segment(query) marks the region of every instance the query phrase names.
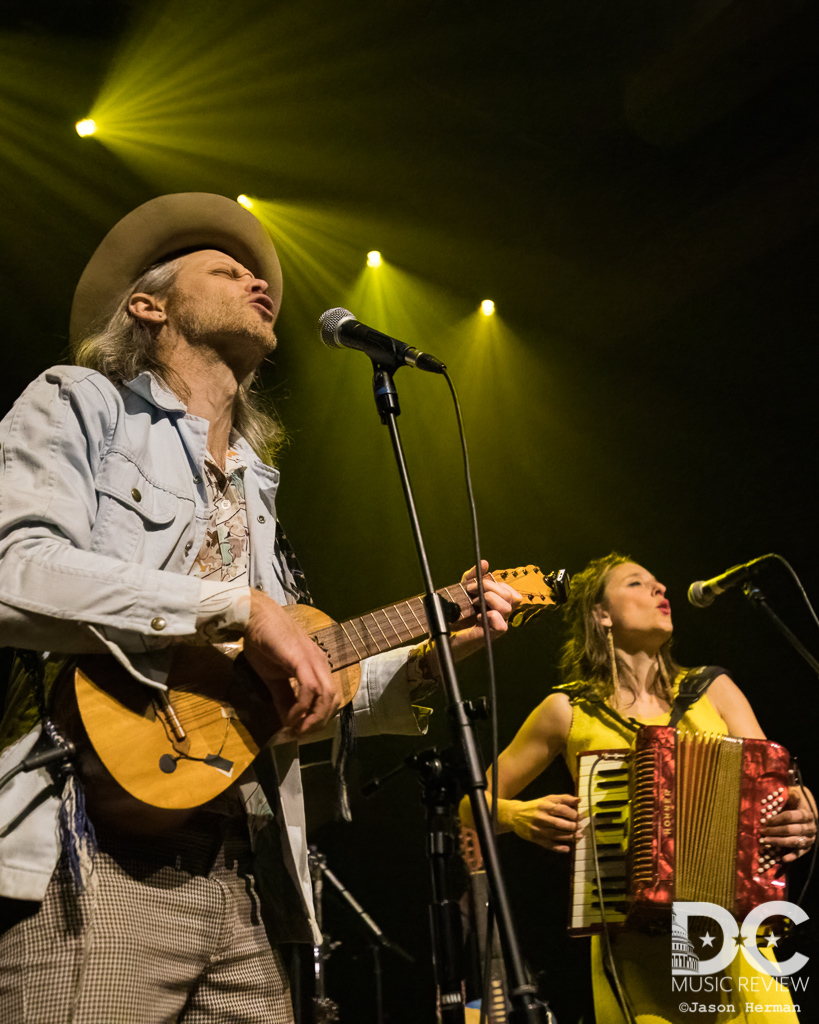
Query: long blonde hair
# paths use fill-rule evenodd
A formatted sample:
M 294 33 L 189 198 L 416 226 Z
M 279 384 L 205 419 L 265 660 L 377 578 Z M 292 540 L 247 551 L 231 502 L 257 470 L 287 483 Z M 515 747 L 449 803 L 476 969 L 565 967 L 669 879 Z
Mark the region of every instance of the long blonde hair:
M 146 370 L 156 375 L 184 402 L 189 396 L 189 391 L 184 381 L 159 358 L 154 332 L 150 326 L 132 314 L 129 309 L 130 298 L 136 293 L 143 292 L 159 298 L 166 298 L 173 286 L 180 267 L 180 258 L 152 265 L 122 294 L 114 312 L 90 334 L 71 345 L 71 356 L 76 365 L 97 370 L 118 386 L 134 378 Z M 283 440 L 283 431 L 266 398 L 254 389 L 255 375 L 239 386 L 234 403 L 233 426 L 246 440 L 264 462 L 271 463 Z

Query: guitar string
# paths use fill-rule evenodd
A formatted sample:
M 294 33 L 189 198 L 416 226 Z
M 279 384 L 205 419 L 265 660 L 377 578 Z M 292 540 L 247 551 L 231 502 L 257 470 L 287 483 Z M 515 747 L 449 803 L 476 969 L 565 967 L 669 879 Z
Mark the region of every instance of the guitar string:
M 367 648 L 366 641 L 362 636 L 354 620 L 349 620 L 348 623 L 353 629 L 360 643 L 363 645 L 365 656 L 369 656 L 369 652 Z M 347 630 L 345 628 L 345 635 L 349 635 Z M 358 654 L 357 649 L 355 654 Z
M 345 636 L 349 642 L 352 647 L 354 652 L 360 661 L 362 660 L 357 648 L 354 642 L 347 632 L 346 625 L 342 622 L 341 627 Z
M 376 610 L 370 614 L 389 649 L 390 642 L 377 616 L 383 615 L 399 642 L 408 642 L 418 635 L 422 635 L 426 630 L 414 607 L 421 604 L 420 599 L 416 598 L 407 600 L 403 603 L 417 624 L 420 634 L 416 632 L 408 623 L 402 612 L 399 604 Z M 361 651 L 346 627 L 347 623 L 326 626 L 315 634 L 334 662 L 338 662 L 343 658 L 346 666 L 349 662 L 346 657 L 347 649 L 351 649 L 358 660 L 362 659 Z M 377 654 L 382 648 L 375 636 L 361 616 L 348 622 L 355 631 L 359 642 L 364 649 L 366 656 L 370 654 L 370 645 L 355 623 L 359 623 L 374 647 Z M 452 587 L 443 588 L 443 594 L 465 612 L 472 602 L 464 582 L 453 585 L 464 595 L 462 601 L 452 594 Z M 390 616 L 393 611 L 406 631 L 406 636 L 402 636 Z M 495 579 L 494 574 L 489 573 L 489 577 Z
M 210 701 L 202 695 L 172 691 L 175 695 L 176 711 L 183 716 L 188 727 L 202 728 L 225 719 L 225 731 L 219 748 L 223 750 L 230 733 L 231 716 L 225 714 L 221 703 Z M 381 634 L 389 650 L 390 643 L 378 617 L 383 615 L 399 642 L 403 639 L 389 615 L 393 610 L 409 635 L 406 639 L 412 639 L 412 631 L 401 613 L 399 604 L 368 613 Z M 332 642 L 326 646 L 340 648 L 344 642 L 342 637 L 346 637 L 349 646 L 360 660 L 358 649 L 342 624 L 333 624 L 321 631 Z M 471 601 L 466 585 L 462 582 L 454 586 L 462 593 L 462 601 L 452 595 L 452 587 L 444 588 L 441 592 L 450 601 L 457 605 L 462 614 L 470 607 Z M 380 647 L 376 638 L 363 617 L 359 617 L 359 621 L 378 652 Z M 420 603 L 418 598 L 404 602 L 420 627 L 421 623 L 412 604 Z M 367 651 L 367 644 L 356 626 L 355 621 L 350 622 Z M 181 756 L 190 757 L 179 752 Z
M 179 749 L 177 740 L 172 734 L 169 723 L 166 716 L 154 701 L 157 712 L 157 716 L 165 732 L 166 737 L 172 748 L 178 755 L 176 761 L 183 759 L 189 761 L 204 761 L 204 758 L 195 757 Z M 217 756 L 219 756 L 224 749 L 229 735 L 231 719 L 226 716 L 225 731 L 222 739 Z M 196 721 L 187 720 L 186 723 L 189 727 L 191 724 L 200 725 Z M 214 717 L 213 721 L 217 721 L 220 716 Z M 170 693 L 176 692 L 171 689 Z
M 377 652 L 381 652 L 381 647 L 362 618 L 350 619 L 347 623 L 334 624 L 317 632 L 314 636 L 338 668 L 345 667 L 353 661 L 348 656 L 351 648 L 356 660 L 363 660 L 358 646 L 348 630 L 349 625 L 355 632 L 360 644 L 369 656 L 369 645 L 356 624 L 359 623 L 365 629 Z M 395 605 L 388 608 L 375 610 L 372 615 L 388 649 L 390 649 L 392 645 L 376 616 L 380 614 L 385 616 L 390 627 L 400 643 L 411 641 L 418 634 L 407 622 L 402 614 L 399 606 Z M 394 611 L 407 634 L 403 636 L 389 616 L 390 611 Z M 409 600 L 406 605 L 422 632 L 423 627 Z
M 413 603 L 421 604 L 416 598 L 414 602 L 408 600 L 404 602 L 407 607 L 418 625 L 425 633 L 425 629 L 422 624 L 420 620 L 415 612 L 413 607 Z
M 375 646 L 375 653 L 381 653 L 377 640 L 368 627 L 364 618 L 360 616 L 357 620 L 361 625 L 365 631 L 370 640 Z M 366 647 L 366 640 L 365 642 L 365 649 Z
M 386 635 L 377 618 L 375 612 L 369 614 L 378 628 L 383 638 L 385 643 L 388 645 L 387 649 L 389 649 L 389 642 Z
M 349 624 L 355 629 L 357 635 L 361 641 L 368 656 L 371 656 L 367 643 L 366 637 L 363 637 L 358 627 L 357 623 L 360 623 L 369 636 L 371 641 L 375 644 L 374 638 L 370 635 L 365 623 L 359 618 L 349 620 Z M 376 643 L 376 649 L 374 653 L 380 653 Z
M 377 615 L 386 616 L 388 625 L 399 641 L 413 639 L 413 631 L 400 611 L 400 605 L 393 605 L 367 614 L 371 617 L 386 644 L 390 643 Z M 221 716 L 221 704 L 217 714 L 208 718 L 209 709 L 213 707 L 206 699 L 194 694 L 189 694 L 190 700 L 186 702 L 177 690 L 176 694 L 177 706 L 183 710 L 189 721 L 218 721 Z M 361 655 L 357 645 L 343 624 L 334 624 L 319 631 L 316 635 L 327 634 L 326 648 L 336 648 L 341 654 L 345 639 L 355 655 L 360 659 Z M 462 582 L 453 586 L 462 593 L 463 601 L 459 600 L 457 595 L 453 596 L 453 587 L 444 588 L 441 592 L 463 612 L 472 604 L 466 585 Z M 381 651 L 380 644 L 362 616 L 350 622 L 366 652 L 369 652 L 369 645 L 357 627 L 356 622 L 360 623 L 377 652 Z M 416 598 L 403 602 L 420 628 L 422 624 L 412 605 L 421 602 Z M 391 611 L 396 613 L 408 635 L 404 638 L 389 617 Z M 494 579 L 494 574 L 487 575 Z
M 389 626 L 392 630 L 396 637 L 399 643 L 405 642 L 396 628 L 390 616 L 390 612 L 394 609 L 388 608 L 384 610 L 384 614 L 387 622 Z M 400 619 L 400 613 L 399 616 Z
M 175 702 L 174 711 L 184 716 L 187 727 L 202 727 L 225 720 L 225 729 L 219 752 L 224 749 L 230 732 L 232 717 L 225 714 L 221 703 L 198 694 L 171 690 Z M 389 650 L 390 643 L 378 617 L 383 615 L 399 642 L 404 639 L 389 614 L 394 611 L 407 633 L 406 640 L 412 640 L 414 631 L 401 612 L 400 605 L 396 604 L 368 613 L 381 634 Z M 325 646 L 342 653 L 345 645 L 350 648 L 360 661 L 361 656 L 357 646 L 347 631 L 345 624 L 334 624 L 317 632 L 326 636 Z M 452 587 L 446 587 L 442 592 L 450 602 L 456 603 L 463 614 L 472 603 L 464 583 L 453 585 L 462 592 L 464 603 L 452 596 Z M 424 628 L 413 605 L 422 604 L 419 598 L 402 601 L 423 634 Z M 361 616 L 358 620 L 378 653 L 381 649 L 375 636 L 367 625 L 365 618 Z M 368 652 L 368 644 L 356 626 L 356 620 L 349 621 L 364 648 Z M 197 760 L 183 753 L 174 744 L 174 749 L 187 759 Z M 166 727 L 164 716 L 160 715 L 164 727 Z M 536 595 L 529 594 L 530 600 Z
M 223 718 L 230 722 L 230 717 L 223 714 L 223 705 L 217 702 L 216 706 L 204 696 L 197 700 L 187 701 L 171 700 L 171 705 L 183 727 L 201 727 L 219 722 Z

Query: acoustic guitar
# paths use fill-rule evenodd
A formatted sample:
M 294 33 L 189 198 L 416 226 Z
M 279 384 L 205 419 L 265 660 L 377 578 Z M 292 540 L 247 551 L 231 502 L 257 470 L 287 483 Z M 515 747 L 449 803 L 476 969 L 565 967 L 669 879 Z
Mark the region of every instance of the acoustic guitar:
M 80 768 L 93 807 L 95 784 L 108 789 L 119 789 L 149 807 L 180 811 L 198 807 L 219 795 L 239 777 L 266 743 L 286 740 L 268 689 L 241 654 L 241 643 L 201 647 L 181 646 L 174 650 L 165 694 L 137 681 L 110 655 L 85 655 L 71 665 L 62 684 L 63 697 L 72 690 L 76 703 L 58 716 L 73 738 L 87 739 L 98 758 L 81 757 Z M 286 607 L 327 655 L 342 707 L 354 698 L 360 679 L 360 661 L 428 635 L 422 598 L 416 597 L 338 624 L 316 608 L 297 604 Z M 492 573 L 490 577 L 507 583 L 523 596 L 513 619 L 514 625 L 565 600 L 568 581 L 565 571 L 545 576 L 537 567 L 531 566 Z M 440 591 L 452 629 L 468 628 L 477 619 L 465 586 L 459 583 Z

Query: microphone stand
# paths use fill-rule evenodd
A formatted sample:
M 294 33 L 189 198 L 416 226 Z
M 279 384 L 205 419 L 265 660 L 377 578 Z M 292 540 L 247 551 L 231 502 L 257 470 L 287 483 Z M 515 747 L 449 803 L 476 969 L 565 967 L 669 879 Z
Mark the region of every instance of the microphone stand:
M 819 675 L 819 661 L 815 658 L 768 604 L 765 595 L 757 584 L 749 582 L 743 586 L 743 593 L 754 606 L 761 608 L 795 650 L 803 657 L 817 675 Z
M 424 585 L 424 605 L 430 637 L 434 640 L 448 703 L 448 710 L 467 791 L 485 865 L 491 898 L 497 921 L 509 985 L 509 996 L 512 1006 L 509 1018 L 510 1024 L 554 1024 L 554 1018 L 547 1006 L 536 998 L 536 989 L 527 978 L 517 938 L 491 826 L 490 814 L 484 794 L 487 785 L 473 723 L 460 693 L 449 641 L 449 633 L 441 600 L 434 588 L 396 418 L 401 412 L 392 373 L 400 366 L 394 361 L 373 361 L 373 388 L 376 407 L 382 422 L 388 428 L 404 495 Z M 451 978 L 457 971 L 446 942 L 438 942 L 435 903 L 430 907 L 434 961 L 442 1019 L 453 1024 L 465 1022 L 463 982 L 456 991 Z

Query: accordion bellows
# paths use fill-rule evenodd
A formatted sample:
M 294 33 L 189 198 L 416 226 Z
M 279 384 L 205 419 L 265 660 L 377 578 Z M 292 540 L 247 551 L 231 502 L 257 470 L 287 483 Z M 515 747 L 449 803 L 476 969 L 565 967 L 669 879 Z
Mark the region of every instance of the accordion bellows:
M 578 755 L 578 793 L 581 811 L 590 814 L 591 823 L 575 847 L 572 877 L 572 905 L 569 931 L 577 936 L 601 931 L 603 916 L 610 925 L 640 925 L 669 910 L 674 900 L 712 902 L 742 918 L 758 903 L 784 898 L 785 883 L 779 855 L 760 842 L 760 831 L 766 820 L 784 807 L 788 795 L 790 756 L 784 748 L 771 741 L 682 732 L 667 726 L 644 726 L 638 732 L 634 750 L 588 751 Z

